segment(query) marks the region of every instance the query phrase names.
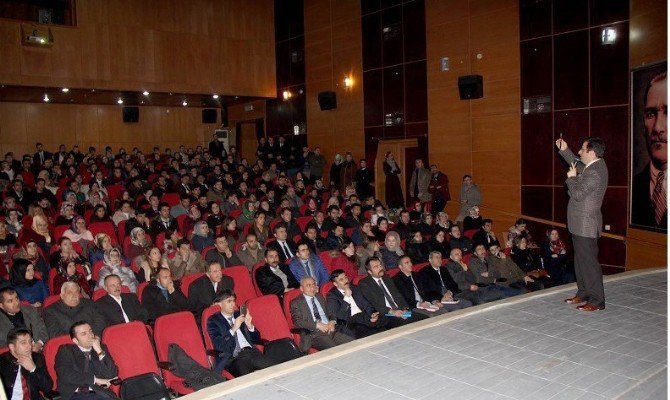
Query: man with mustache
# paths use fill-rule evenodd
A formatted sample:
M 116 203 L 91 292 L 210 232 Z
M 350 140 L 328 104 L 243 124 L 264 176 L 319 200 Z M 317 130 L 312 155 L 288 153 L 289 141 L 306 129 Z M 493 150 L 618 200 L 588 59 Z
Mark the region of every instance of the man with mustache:
M 643 121 L 645 126 L 645 139 L 650 161 L 641 172 L 635 175 L 633 179 L 632 190 L 631 220 L 632 225 L 639 225 L 663 230 L 667 230 L 667 94 L 667 73 L 663 72 L 651 79 L 646 89 Z

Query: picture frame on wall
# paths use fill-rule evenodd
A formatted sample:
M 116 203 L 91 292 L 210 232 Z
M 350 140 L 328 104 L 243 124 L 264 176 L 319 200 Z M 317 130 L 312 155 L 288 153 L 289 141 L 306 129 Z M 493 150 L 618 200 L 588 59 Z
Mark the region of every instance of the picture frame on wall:
M 629 204 L 629 227 L 663 233 L 667 233 L 667 89 L 667 61 L 642 66 L 631 71 L 631 157 L 631 169 Z

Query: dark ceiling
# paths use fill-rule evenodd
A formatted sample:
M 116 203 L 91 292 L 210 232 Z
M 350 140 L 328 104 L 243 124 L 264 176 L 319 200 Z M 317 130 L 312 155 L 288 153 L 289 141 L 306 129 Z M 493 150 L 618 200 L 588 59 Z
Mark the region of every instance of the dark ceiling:
M 63 92 L 61 87 L 39 87 L 8 85 L 0 85 L 0 102 L 28 102 L 35 103 L 44 102 L 45 93 L 49 97 L 49 103 L 71 104 L 106 105 L 117 105 L 119 98 L 123 99 L 123 106 L 167 106 L 171 107 L 182 106 L 185 99 L 188 107 L 197 107 L 218 108 L 258 100 L 260 97 L 236 96 L 227 96 L 221 95 L 215 100 L 211 94 L 194 94 L 151 92 L 146 96 L 141 92 L 107 90 L 97 89 L 85 89 L 69 88 L 68 92 Z

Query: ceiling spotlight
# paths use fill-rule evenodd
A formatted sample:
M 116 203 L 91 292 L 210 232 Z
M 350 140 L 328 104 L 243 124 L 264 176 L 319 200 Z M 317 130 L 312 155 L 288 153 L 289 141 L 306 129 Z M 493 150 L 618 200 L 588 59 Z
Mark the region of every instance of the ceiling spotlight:
M 285 101 L 290 99 L 292 97 L 292 93 L 290 91 L 286 90 L 285 89 L 282 93 L 282 96 Z
M 149 92 L 145 90 L 144 92 L 143 90 L 143 95 L 145 96 L 149 96 L 150 93 Z
M 215 94 L 213 95 L 212 96 L 213 99 L 218 99 L 219 97 L 219 95 L 217 94 Z
M 122 98 L 118 98 L 117 103 L 117 104 L 121 104 L 119 105 L 123 104 L 123 100 Z
M 183 105 L 184 107 L 188 105 L 187 101 L 185 99 L 182 103 L 182 107 Z
M 64 87 L 64 88 L 61 89 L 63 93 L 67 93 L 69 92 L 69 88 Z
M 48 96 L 49 95 L 45 93 L 44 96 L 43 101 L 45 102 L 49 102 L 50 100 Z

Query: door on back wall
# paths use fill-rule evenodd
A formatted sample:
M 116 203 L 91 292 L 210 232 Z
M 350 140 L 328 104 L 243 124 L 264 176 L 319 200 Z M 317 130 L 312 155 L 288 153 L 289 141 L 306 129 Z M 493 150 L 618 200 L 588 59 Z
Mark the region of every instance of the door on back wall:
M 237 137 L 237 147 L 240 152 L 241 158 L 246 158 L 251 165 L 256 159 L 256 152 L 258 145 L 258 138 L 264 135 L 264 119 L 256 119 L 258 120 L 241 121 L 236 124 L 238 134 Z

